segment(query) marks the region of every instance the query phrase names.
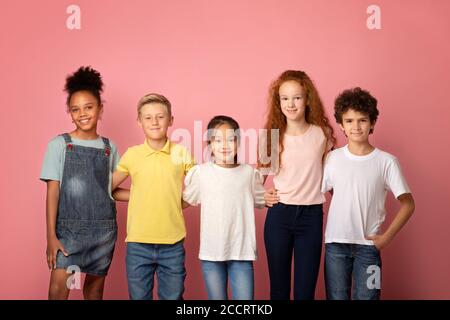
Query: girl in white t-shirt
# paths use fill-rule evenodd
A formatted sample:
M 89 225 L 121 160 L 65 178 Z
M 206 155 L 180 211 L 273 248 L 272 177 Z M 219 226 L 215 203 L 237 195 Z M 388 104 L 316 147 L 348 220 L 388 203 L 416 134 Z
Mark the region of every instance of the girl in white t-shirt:
M 201 204 L 200 250 L 199 255 L 209 300 L 227 300 L 227 284 L 229 279 L 231 284 L 232 298 L 238 300 L 252 300 L 254 296 L 254 281 L 253 262 L 257 257 L 255 231 L 254 207 L 264 208 L 264 191 L 261 173 L 249 165 L 237 162 L 237 150 L 239 142 L 239 124 L 233 119 L 226 116 L 216 116 L 208 123 L 207 144 L 212 153 L 212 161 L 193 167 L 188 173 L 185 179 L 185 188 L 182 199 L 191 206 Z

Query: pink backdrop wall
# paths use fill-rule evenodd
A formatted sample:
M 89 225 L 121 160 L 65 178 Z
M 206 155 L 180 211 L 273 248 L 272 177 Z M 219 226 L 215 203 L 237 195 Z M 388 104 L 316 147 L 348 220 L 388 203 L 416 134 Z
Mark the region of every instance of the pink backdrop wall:
M 217 1 L 114 1 L 112 0 L 40 1 L 3 1 L 0 10 L 1 67 L 0 80 L 2 120 L 1 148 L 0 255 L 0 299 L 46 299 L 49 278 L 45 256 L 45 184 L 38 180 L 46 143 L 57 134 L 73 128 L 65 109 L 65 96 L 62 91 L 65 75 L 82 65 L 91 65 L 103 73 L 105 84 L 105 110 L 99 133 L 114 139 L 122 153 L 131 145 L 142 143 L 144 137 L 135 122 L 135 104 L 143 94 L 154 91 L 167 95 L 174 105 L 175 127 L 193 129 L 194 120 L 206 121 L 215 114 L 227 114 L 236 118 L 244 129 L 263 126 L 268 84 L 282 71 L 288 68 L 306 70 L 315 81 L 332 122 L 333 100 L 340 90 L 354 86 L 366 87 L 378 98 L 381 114 L 372 141 L 377 147 L 398 155 L 416 200 L 416 213 L 406 227 L 383 253 L 383 299 L 450 299 L 449 200 L 449 109 L 450 1 L 375 1 L 381 9 L 381 30 L 368 30 L 366 9 L 373 2 L 364 0 L 318 1 Z M 199 208 L 185 210 L 187 229 L 187 275 L 185 299 L 199 299 L 206 297 L 197 257 L 199 226 Z M 118 204 L 119 239 L 105 292 L 106 299 L 126 299 L 125 244 L 126 205 Z M 256 219 L 259 259 L 256 263 L 256 299 L 267 299 L 269 290 L 265 252 L 262 233 L 266 210 L 258 210 Z M 73 3 L 81 7 L 81 30 L 68 30 L 66 8 Z M 389 224 L 398 205 L 390 195 L 387 202 Z M 317 298 L 325 298 L 322 269 L 317 289 Z M 343 135 L 337 131 L 339 146 L 345 142 Z M 71 298 L 81 298 L 81 291 L 74 291 Z

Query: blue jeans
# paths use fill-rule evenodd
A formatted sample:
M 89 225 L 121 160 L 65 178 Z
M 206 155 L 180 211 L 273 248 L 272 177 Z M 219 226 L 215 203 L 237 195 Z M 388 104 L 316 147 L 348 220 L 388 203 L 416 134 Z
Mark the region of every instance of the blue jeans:
M 349 300 L 351 295 L 354 300 L 379 300 L 381 291 L 381 259 L 379 250 L 372 245 L 346 244 L 342 243 L 327 243 L 325 246 L 325 279 L 327 300 Z M 352 287 L 352 276 L 353 278 L 353 290 Z
M 264 236 L 269 270 L 270 282 L 270 296 L 271 300 L 290 300 L 291 282 L 292 258 L 294 261 L 294 300 L 313 300 L 319 271 L 322 246 L 322 235 L 323 213 L 321 204 L 311 205 L 292 205 L 284 204 L 280 202 L 269 208 L 267 213 L 264 230 Z
M 155 271 L 158 278 L 158 297 L 162 300 L 181 300 L 184 290 L 184 281 L 186 276 L 185 265 L 185 253 L 183 241 L 172 244 L 152 244 L 128 242 L 127 244 L 126 265 L 129 295 L 130 299 L 135 300 L 153 300 L 154 275 Z
M 238 261 L 234 260 L 230 261 L 211 261 L 201 260 L 203 275 L 205 282 L 209 300 L 228 300 L 227 290 L 228 276 L 229 276 L 231 285 L 232 297 L 235 300 L 253 300 L 254 296 L 254 278 L 253 261 Z

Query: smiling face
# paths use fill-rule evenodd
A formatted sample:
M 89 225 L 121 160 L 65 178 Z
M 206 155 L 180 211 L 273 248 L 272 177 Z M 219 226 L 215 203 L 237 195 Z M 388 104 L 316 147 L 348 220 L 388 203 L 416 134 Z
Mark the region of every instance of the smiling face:
M 235 164 L 235 157 L 237 153 L 237 146 L 238 148 L 237 137 L 235 131 L 229 124 L 225 123 L 215 128 L 211 141 L 211 150 L 214 156 L 215 162 L 218 164 Z
M 173 121 L 173 117 L 169 115 L 167 107 L 163 104 L 159 103 L 150 103 L 143 105 L 140 109 L 139 113 L 138 122 L 139 126 L 143 129 L 145 135 L 148 140 L 159 141 L 167 139 L 167 129 L 171 126 Z
M 101 114 L 102 110 L 102 105 L 99 105 L 97 98 L 88 91 L 77 91 L 70 97 L 68 110 L 71 116 L 73 122 L 76 126 L 78 130 L 84 133 L 95 133 L 97 128 L 97 124 Z
M 285 115 L 287 120 L 294 121 L 299 121 L 305 117 L 306 103 L 306 96 L 304 88 L 297 81 L 291 80 L 292 81 L 287 81 L 281 84 L 279 91 L 280 105 L 282 113 Z
M 375 123 L 371 123 L 370 119 L 368 114 L 361 113 L 350 108 L 342 114 L 342 123 L 339 124 L 341 128 L 345 133 L 349 140 L 349 142 L 360 143 L 367 143 L 369 135 L 374 128 Z

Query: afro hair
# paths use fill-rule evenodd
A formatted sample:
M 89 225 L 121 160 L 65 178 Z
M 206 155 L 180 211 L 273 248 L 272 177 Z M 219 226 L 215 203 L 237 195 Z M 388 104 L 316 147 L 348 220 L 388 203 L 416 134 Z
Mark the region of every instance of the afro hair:
M 85 90 L 91 92 L 97 99 L 100 105 L 101 99 L 100 95 L 103 90 L 103 82 L 100 73 L 89 66 L 84 67 L 82 66 L 76 71 L 72 74 L 67 77 L 64 89 L 68 94 L 67 103 L 68 105 L 72 95 L 76 92 Z

